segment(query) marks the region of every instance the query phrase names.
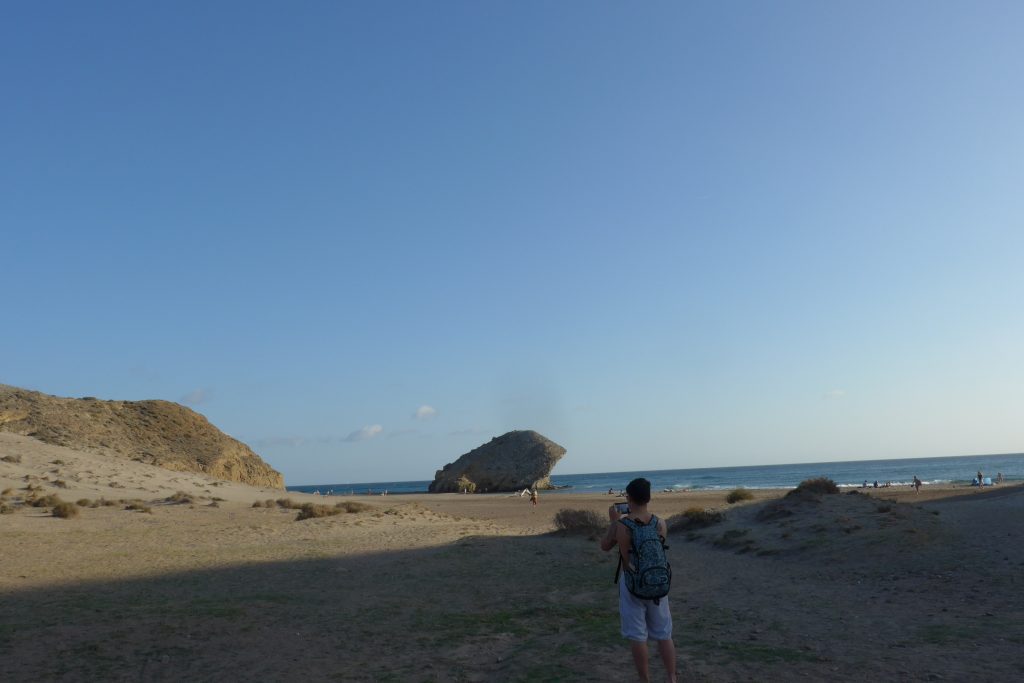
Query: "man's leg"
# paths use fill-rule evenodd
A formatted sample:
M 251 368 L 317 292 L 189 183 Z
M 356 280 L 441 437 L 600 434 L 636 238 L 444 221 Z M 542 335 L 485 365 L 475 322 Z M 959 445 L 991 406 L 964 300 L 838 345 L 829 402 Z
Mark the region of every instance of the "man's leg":
M 660 655 L 666 669 L 667 679 L 670 683 L 675 683 L 677 679 L 676 676 L 676 655 L 673 641 L 669 639 L 658 641 L 658 647 Z
M 648 653 L 647 643 L 644 641 L 631 641 L 631 649 L 633 658 L 640 680 L 646 683 L 650 680 L 649 676 Z

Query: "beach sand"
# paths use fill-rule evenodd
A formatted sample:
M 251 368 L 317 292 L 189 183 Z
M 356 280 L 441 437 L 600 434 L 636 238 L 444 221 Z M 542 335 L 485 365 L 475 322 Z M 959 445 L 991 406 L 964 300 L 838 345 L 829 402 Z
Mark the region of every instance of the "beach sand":
M 589 509 L 604 515 L 614 496 L 543 493 L 536 509 L 526 499 L 507 495 L 314 496 L 262 489 L 43 444 L 27 437 L 0 434 L 0 456 L 18 456 L 22 462 L 0 462 L 0 487 L 10 505 L 32 484 L 66 499 L 142 500 L 152 512 L 128 511 L 125 504 L 82 509 L 74 519 L 56 519 L 44 508 L 18 506 L 0 519 L 0 681 L 184 680 L 523 681 L 633 681 L 629 652 L 618 631 L 613 553 L 601 553 L 594 537 L 554 533 L 553 516 L 560 508 Z M 755 500 L 730 507 L 723 492 L 656 494 L 651 508 L 666 519 L 692 506 L 725 511 L 724 523 L 669 536 L 674 578 L 671 600 L 682 680 L 727 681 L 842 680 L 1012 680 L 1024 665 L 1024 544 L 1020 543 L 1024 488 L 1003 486 L 980 492 L 968 488 L 882 489 L 793 503 L 782 491 L 756 492 Z M 295 509 L 252 507 L 253 502 L 287 497 L 299 502 L 361 501 L 369 510 L 297 522 Z M 179 491 L 193 498 L 183 505 L 165 501 Z M 652 676 L 663 676 L 660 663 L 652 656 Z

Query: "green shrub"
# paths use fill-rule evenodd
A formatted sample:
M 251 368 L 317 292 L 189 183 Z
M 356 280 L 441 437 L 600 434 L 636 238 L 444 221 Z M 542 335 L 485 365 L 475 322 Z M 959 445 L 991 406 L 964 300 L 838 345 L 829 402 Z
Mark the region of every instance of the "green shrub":
M 726 500 L 727 504 L 734 504 L 742 501 L 751 500 L 754 498 L 754 494 L 750 491 L 742 487 L 740 487 L 733 490 L 727 495 Z
M 802 481 L 795 489 L 787 493 L 787 497 L 808 494 L 818 495 L 825 494 L 839 494 L 839 488 L 832 479 L 825 477 L 819 477 Z
M 476 484 L 470 480 L 463 474 L 457 481 L 457 486 L 460 493 L 466 492 L 467 493 L 475 493 L 476 489 Z
M 52 514 L 53 517 L 63 518 L 67 519 L 77 517 L 79 513 L 79 507 L 74 503 L 66 502 L 62 502 L 57 504 L 53 507 Z
M 670 532 L 684 531 L 711 526 L 724 521 L 724 514 L 715 510 L 696 507 L 690 507 L 682 513 L 671 517 L 667 521 L 667 527 Z
M 301 521 L 306 519 L 327 517 L 341 514 L 343 510 L 339 508 L 330 506 L 310 503 L 307 503 L 301 506 L 300 511 L 296 518 L 296 521 Z
M 609 519 L 591 510 L 569 509 L 561 509 L 554 515 L 554 524 L 558 530 L 570 534 L 590 535 L 599 534 L 609 527 Z

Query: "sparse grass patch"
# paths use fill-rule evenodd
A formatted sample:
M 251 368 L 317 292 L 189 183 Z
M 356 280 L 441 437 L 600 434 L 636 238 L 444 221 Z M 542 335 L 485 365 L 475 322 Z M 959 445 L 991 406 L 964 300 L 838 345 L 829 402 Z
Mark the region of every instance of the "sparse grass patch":
M 6 496 L 10 495 L 14 492 L 14 488 L 7 488 L 0 492 L 0 496 Z
M 60 488 L 67 488 L 67 483 L 63 480 L 61 480 L 57 479 L 59 480 L 54 480 L 51 484 L 52 486 Z
M 603 519 L 599 514 L 591 510 L 567 509 L 561 509 L 554 515 L 554 524 L 558 530 L 569 534 L 592 535 L 601 533 L 608 525 L 607 518 Z
M 93 501 L 87 498 L 83 498 L 76 501 L 76 505 L 80 507 L 92 507 Z
M 0 503 L 0 515 L 5 514 L 9 514 L 14 512 L 14 507 L 5 503 Z
M 19 464 L 23 461 L 20 455 L 7 455 L 0 458 L 4 462 L 15 464 Z
M 367 511 L 374 509 L 374 506 L 355 501 L 344 501 L 336 504 L 334 507 L 347 513 L 357 513 Z
M 667 527 L 670 532 L 686 531 L 711 526 L 719 523 L 724 520 L 724 514 L 715 510 L 696 507 L 690 507 L 682 513 L 671 517 L 667 521 Z
M 288 509 L 299 509 L 303 506 L 288 498 L 280 498 L 276 500 L 276 505 L 281 508 Z
M 137 511 L 150 514 L 152 513 L 152 509 L 141 501 L 132 501 L 128 502 L 124 509 L 127 511 Z
M 264 507 L 263 501 L 257 500 L 256 502 L 255 500 L 251 506 L 253 508 L 260 508 Z
M 90 507 L 95 508 L 104 506 L 109 507 L 117 506 L 120 503 L 113 501 L 107 500 L 102 497 L 96 500 L 91 503 Z
M 727 504 L 734 504 L 742 501 L 751 500 L 754 498 L 754 494 L 750 490 L 740 487 L 733 490 L 727 495 L 726 500 Z
M 77 517 L 79 513 L 79 508 L 75 503 L 67 502 L 60 502 L 53 507 L 52 514 L 53 517 L 68 519 Z
M 342 514 L 343 510 L 337 507 L 333 507 L 325 505 L 308 503 L 301 506 L 300 511 L 296 518 L 296 521 L 302 521 L 306 519 L 327 517 Z

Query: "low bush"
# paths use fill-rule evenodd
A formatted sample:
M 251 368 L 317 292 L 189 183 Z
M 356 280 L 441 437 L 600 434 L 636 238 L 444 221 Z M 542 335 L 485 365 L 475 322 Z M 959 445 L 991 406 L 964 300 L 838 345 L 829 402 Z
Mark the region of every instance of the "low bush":
M 59 479 L 52 482 L 51 481 L 51 485 L 60 488 L 67 488 L 67 483 L 63 480 L 59 480 Z
M 568 509 L 561 509 L 554 515 L 554 524 L 559 531 L 570 534 L 590 535 L 599 534 L 608 528 L 609 520 L 592 510 Z
M 358 513 L 374 509 L 374 506 L 365 503 L 353 501 L 344 501 L 336 504 L 334 507 L 347 513 Z
M 264 507 L 263 501 L 257 500 L 256 502 L 255 500 L 251 506 L 253 508 L 260 508 Z
M 711 526 L 719 523 L 724 520 L 724 514 L 715 510 L 696 507 L 690 507 L 682 513 L 671 517 L 667 521 L 667 527 L 670 532 L 675 532 L 684 531 Z
M 268 499 L 264 501 L 263 505 L 267 508 L 271 508 L 275 507 L 275 501 L 272 499 Z
M 832 479 L 825 477 L 819 477 L 802 481 L 795 489 L 787 493 L 787 497 L 808 494 L 820 495 L 823 494 L 839 494 L 839 488 Z
M 77 517 L 79 513 L 79 508 L 75 503 L 67 502 L 62 502 L 53 506 L 52 515 L 54 517 L 67 519 Z
M 89 499 L 83 498 L 76 501 L 76 505 L 83 508 L 88 507 L 92 507 L 92 501 Z
M 0 503 L 0 515 L 5 514 L 14 513 L 14 507 L 9 505 L 5 503 Z
M 14 488 L 7 488 L 0 492 L 0 496 L 6 496 L 10 495 L 14 492 Z
M 20 455 L 6 455 L 8 456 L 3 456 L 0 460 L 1 461 L 14 464 L 19 464 L 23 461 Z
M 727 504 L 734 504 L 742 501 L 751 500 L 754 498 L 754 494 L 750 491 L 742 487 L 740 487 L 733 490 L 727 495 L 726 500 Z
M 151 508 L 143 503 L 142 501 L 131 501 L 126 505 L 124 509 L 128 511 L 138 511 L 143 513 L 147 513 L 151 514 L 152 512 Z
M 343 510 L 337 507 L 318 504 L 307 503 L 301 506 L 300 511 L 296 518 L 296 521 L 301 521 L 306 519 L 327 517 L 342 514 Z
M 96 500 L 91 503 L 90 507 L 95 508 L 105 506 L 110 507 L 117 506 L 119 503 L 115 501 L 111 501 L 101 497 L 101 498 Z
M 276 505 L 281 508 L 288 509 L 300 509 L 302 505 L 295 503 L 292 499 L 288 498 L 281 498 L 276 500 Z

